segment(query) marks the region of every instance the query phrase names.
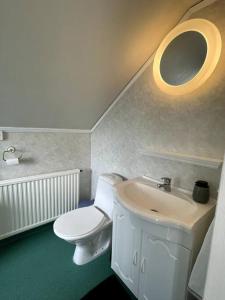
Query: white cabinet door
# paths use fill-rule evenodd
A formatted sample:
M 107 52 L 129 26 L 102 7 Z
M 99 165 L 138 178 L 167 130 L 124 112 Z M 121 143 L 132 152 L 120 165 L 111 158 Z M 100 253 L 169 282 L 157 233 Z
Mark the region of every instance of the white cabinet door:
M 131 291 L 137 296 L 138 290 L 139 271 L 140 249 L 140 229 L 132 224 L 130 220 L 130 214 L 124 209 L 120 205 L 115 205 L 113 215 L 113 222 L 112 261 L 111 267 L 122 280 Z
M 143 232 L 142 241 L 142 250 L 140 266 L 140 272 L 139 295 L 138 299 L 143 300 L 185 300 L 186 290 L 189 268 L 188 269 L 189 263 L 190 251 L 180 246 L 157 238 L 148 233 Z

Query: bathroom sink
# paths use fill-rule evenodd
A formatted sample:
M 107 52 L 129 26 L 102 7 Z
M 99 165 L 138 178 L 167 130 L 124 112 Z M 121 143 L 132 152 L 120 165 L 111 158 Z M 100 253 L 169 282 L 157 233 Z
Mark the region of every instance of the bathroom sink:
M 210 201 L 206 204 L 201 204 L 192 200 L 191 193 L 172 188 L 171 192 L 167 192 L 158 188 L 155 183 L 154 183 L 141 177 L 135 179 L 124 181 L 116 186 L 116 192 L 117 200 L 125 207 L 132 212 L 155 223 L 159 223 L 168 225 L 175 227 L 183 227 L 190 230 L 199 220 L 205 216 L 213 213 L 216 204 L 215 200 L 210 199 Z

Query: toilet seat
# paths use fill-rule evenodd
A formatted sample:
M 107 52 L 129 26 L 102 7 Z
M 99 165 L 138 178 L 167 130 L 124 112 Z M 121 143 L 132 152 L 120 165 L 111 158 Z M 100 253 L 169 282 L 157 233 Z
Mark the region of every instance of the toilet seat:
M 71 239 L 78 239 L 88 235 L 89 234 L 94 231 L 104 223 L 106 219 L 105 215 L 99 210 L 94 206 L 91 206 L 82 208 L 73 210 L 61 216 L 55 221 L 54 226 L 54 230 L 55 234 L 61 238 Z

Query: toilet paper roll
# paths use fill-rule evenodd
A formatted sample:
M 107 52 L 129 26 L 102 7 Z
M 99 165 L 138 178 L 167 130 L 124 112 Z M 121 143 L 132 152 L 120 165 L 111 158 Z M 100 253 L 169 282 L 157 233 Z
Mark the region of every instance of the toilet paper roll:
M 6 162 L 7 165 L 18 165 L 19 163 L 19 159 L 17 158 L 13 158 L 11 159 L 7 159 Z

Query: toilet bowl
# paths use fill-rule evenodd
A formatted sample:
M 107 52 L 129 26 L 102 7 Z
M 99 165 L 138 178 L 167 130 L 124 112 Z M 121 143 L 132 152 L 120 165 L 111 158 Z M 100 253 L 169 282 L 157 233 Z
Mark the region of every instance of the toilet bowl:
M 93 260 L 102 254 L 111 246 L 112 226 L 112 222 L 113 202 L 114 198 L 113 189 L 114 185 L 122 181 L 122 177 L 116 174 L 103 174 L 99 176 L 94 204 L 94 205 L 77 209 L 64 214 L 55 221 L 53 226 L 54 232 L 57 236 L 72 244 L 76 245 L 73 260 L 78 265 L 83 265 Z

